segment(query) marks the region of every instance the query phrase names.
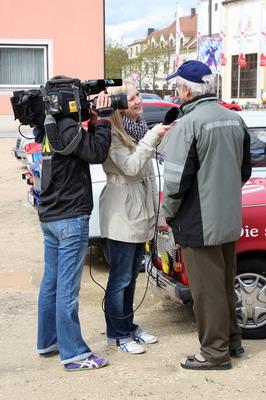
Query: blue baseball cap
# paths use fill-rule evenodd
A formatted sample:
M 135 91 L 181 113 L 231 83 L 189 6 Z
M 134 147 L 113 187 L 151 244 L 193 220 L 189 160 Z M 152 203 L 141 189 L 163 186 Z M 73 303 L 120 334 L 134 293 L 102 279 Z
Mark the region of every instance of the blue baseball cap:
M 207 75 L 211 75 L 212 73 L 211 69 L 205 64 L 199 61 L 195 60 L 190 60 L 185 62 L 174 72 L 165 79 L 168 80 L 178 77 L 177 76 L 183 77 L 182 78 L 191 82 L 200 83 L 205 83 L 202 79 L 203 76 Z

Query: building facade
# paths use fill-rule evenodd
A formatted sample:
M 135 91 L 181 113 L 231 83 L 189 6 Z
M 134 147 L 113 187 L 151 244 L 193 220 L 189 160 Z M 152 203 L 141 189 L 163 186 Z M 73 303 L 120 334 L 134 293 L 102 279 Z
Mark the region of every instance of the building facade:
M 150 27 L 147 32 L 147 36 L 128 45 L 128 50 L 129 64 L 124 69 L 124 76 L 131 75 L 136 82 L 140 90 L 157 92 L 161 95 L 168 94 L 174 94 L 175 90 L 175 82 L 166 82 L 165 78 L 178 67 L 177 65 L 189 59 L 196 59 L 197 55 L 197 16 L 196 11 L 193 7 L 189 16 L 177 16 L 177 24 L 175 20 L 170 26 L 160 30 L 156 30 Z M 178 58 L 177 55 L 177 44 L 178 46 Z
M 198 15 L 198 37 L 202 37 L 212 35 L 212 37 L 220 37 L 222 44 L 222 64 L 220 73 L 221 83 L 221 91 L 223 99 L 230 102 L 235 101 L 244 104 L 248 102 L 261 103 L 263 94 L 266 88 L 266 0 L 212 0 L 211 5 L 211 19 L 209 15 L 209 0 L 202 0 L 199 2 Z
M 147 36 L 143 39 L 135 41 L 128 46 L 129 65 L 125 70 L 125 75 L 132 75 L 141 90 L 152 91 L 162 94 L 174 91 L 175 86 L 174 82 L 165 83 L 165 78 L 168 74 L 175 70 L 176 66 L 189 59 L 198 59 L 207 63 L 212 61 L 211 57 L 216 49 L 218 63 L 217 68 L 212 69 L 217 76 L 217 94 L 228 102 L 235 101 L 241 104 L 252 103 L 262 103 L 262 97 L 266 98 L 266 0 L 199 0 L 197 14 L 193 8 L 189 16 L 181 16 L 169 26 L 161 30 L 148 29 Z
M 37 88 L 48 79 L 55 75 L 65 75 L 78 78 L 82 80 L 89 79 L 98 79 L 104 77 L 104 0 L 93 1 L 93 8 L 88 0 L 77 0 L 74 7 L 69 7 L 64 0 L 59 0 L 44 2 L 37 2 L 33 0 L 26 0 L 22 2 L 5 2 L 1 3 L 0 24 L 0 132 L 15 131 L 18 125 L 14 120 L 10 102 L 10 98 L 14 90 Z

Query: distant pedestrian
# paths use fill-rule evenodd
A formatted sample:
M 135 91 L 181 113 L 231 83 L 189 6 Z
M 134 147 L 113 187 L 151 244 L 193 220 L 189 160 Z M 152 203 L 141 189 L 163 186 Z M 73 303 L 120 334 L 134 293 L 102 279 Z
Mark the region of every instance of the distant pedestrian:
M 189 369 L 228 369 L 232 367 L 230 356 L 238 356 L 245 351 L 241 345 L 241 333 L 237 323 L 235 307 L 234 281 L 236 270 L 236 261 L 235 242 L 240 238 L 241 224 L 241 187 L 249 179 L 251 172 L 250 147 L 250 138 L 246 127 L 238 114 L 219 105 L 215 96 L 211 92 L 212 72 L 208 66 L 198 61 L 186 61 L 168 79 L 176 78 L 177 91 L 183 103 L 181 107 L 184 116 L 177 120 L 169 136 L 165 151 L 164 182 L 164 200 L 163 209 L 168 223 L 172 228 L 175 240 L 181 247 L 189 279 L 189 284 L 192 294 L 200 344 L 200 352 L 181 361 L 181 367 Z

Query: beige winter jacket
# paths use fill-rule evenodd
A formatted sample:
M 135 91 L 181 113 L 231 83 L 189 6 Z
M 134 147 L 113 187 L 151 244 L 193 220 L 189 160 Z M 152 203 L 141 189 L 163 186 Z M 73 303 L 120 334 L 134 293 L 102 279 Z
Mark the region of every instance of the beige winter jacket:
M 113 130 L 112 135 L 112 144 L 109 151 L 109 155 L 103 165 L 107 178 L 107 182 L 100 196 L 100 229 L 102 237 L 125 242 L 141 243 L 151 239 L 154 235 L 155 223 L 155 216 L 157 211 L 158 197 L 158 193 L 152 160 L 151 158 L 155 151 L 156 146 L 160 140 L 159 135 L 149 130 L 143 139 L 139 141 L 133 149 L 127 148 L 121 141 L 118 135 Z

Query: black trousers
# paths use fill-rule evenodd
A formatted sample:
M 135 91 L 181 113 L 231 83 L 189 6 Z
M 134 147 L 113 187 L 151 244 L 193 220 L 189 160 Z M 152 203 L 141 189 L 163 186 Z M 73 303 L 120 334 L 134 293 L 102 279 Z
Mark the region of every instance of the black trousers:
M 222 363 L 230 360 L 229 350 L 241 345 L 241 331 L 237 324 L 235 307 L 236 303 L 236 298 L 234 290 L 234 282 L 236 271 L 236 262 L 235 241 L 217 246 L 195 247 L 183 247 L 182 250 L 187 271 L 194 304 L 194 312 L 197 323 L 201 354 L 204 358 L 213 363 Z

